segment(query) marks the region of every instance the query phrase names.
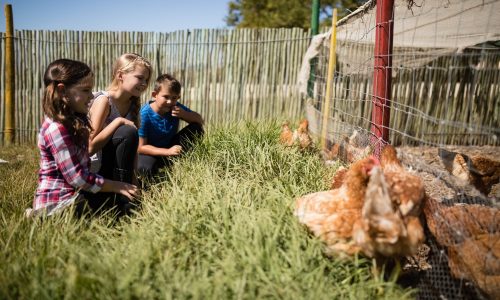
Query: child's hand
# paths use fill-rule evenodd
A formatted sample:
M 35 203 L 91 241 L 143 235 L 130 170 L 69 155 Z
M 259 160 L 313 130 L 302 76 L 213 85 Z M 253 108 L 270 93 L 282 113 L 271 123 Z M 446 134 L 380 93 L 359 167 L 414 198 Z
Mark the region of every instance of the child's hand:
M 168 149 L 168 151 L 169 155 L 173 156 L 181 154 L 182 150 L 182 146 L 178 145 L 176 145 Z
M 172 116 L 182 119 L 183 119 L 185 111 L 185 110 L 180 107 L 176 105 L 172 109 L 172 113 L 171 111 Z
M 118 181 L 108 179 L 104 179 L 104 181 L 103 185 L 101 189 L 102 192 L 110 192 L 123 195 L 127 197 L 128 199 L 133 200 L 139 197 L 140 195 L 140 191 L 138 187 L 136 185 Z
M 116 186 L 116 192 L 123 195 L 127 197 L 128 199 L 133 200 L 139 197 L 140 196 L 140 192 L 139 188 L 135 185 L 127 183 L 116 181 L 115 180 Z

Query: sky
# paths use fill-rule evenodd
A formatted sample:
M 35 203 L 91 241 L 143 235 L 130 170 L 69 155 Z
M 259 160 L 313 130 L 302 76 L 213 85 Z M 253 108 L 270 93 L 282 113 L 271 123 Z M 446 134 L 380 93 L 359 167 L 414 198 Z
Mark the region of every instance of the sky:
M 0 31 L 5 32 L 6 25 L 4 8 L 6 4 L 11 4 L 14 18 L 14 29 L 61 30 L 106 31 L 140 31 L 171 32 L 176 30 L 206 28 L 211 29 L 227 27 L 224 21 L 228 11 L 228 0 L 122 0 L 13 0 L 9 1 L 1 0 L 2 8 L 2 16 L 0 24 Z

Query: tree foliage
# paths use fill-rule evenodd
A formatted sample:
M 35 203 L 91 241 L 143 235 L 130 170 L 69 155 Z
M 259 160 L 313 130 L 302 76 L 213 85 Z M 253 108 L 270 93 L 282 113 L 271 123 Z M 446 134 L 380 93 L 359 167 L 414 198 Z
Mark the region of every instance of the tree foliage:
M 289 28 L 293 27 L 310 28 L 312 9 L 312 1 L 296 0 L 235 0 L 228 3 L 228 14 L 225 19 L 227 25 L 232 27 L 243 28 L 276 27 L 285 27 Z M 346 16 L 349 12 L 354 10 L 367 0 L 320 0 L 320 15 L 321 23 L 328 25 L 331 21 L 331 17 L 333 8 L 337 8 L 339 13 L 339 17 Z

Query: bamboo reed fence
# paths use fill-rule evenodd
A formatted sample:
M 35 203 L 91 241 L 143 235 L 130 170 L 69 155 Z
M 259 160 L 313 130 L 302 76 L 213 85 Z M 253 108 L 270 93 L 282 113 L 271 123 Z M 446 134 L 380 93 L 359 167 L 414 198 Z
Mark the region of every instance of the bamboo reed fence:
M 203 116 L 207 123 L 224 123 L 239 120 L 278 117 L 296 118 L 303 113 L 303 102 L 297 91 L 297 77 L 303 54 L 308 47 L 310 32 L 301 28 L 281 29 L 204 29 L 177 31 L 169 33 L 147 32 L 109 32 L 22 30 L 15 31 L 16 108 L 15 114 L 16 142 L 34 142 L 42 119 L 41 98 L 43 88 L 42 77 L 46 66 L 52 61 L 59 58 L 78 59 L 88 64 L 95 72 L 95 91 L 105 89 L 111 80 L 111 71 L 114 60 L 125 52 L 136 52 L 148 59 L 153 65 L 152 79 L 162 73 L 170 73 L 180 80 L 183 85 L 182 97 L 180 101 Z M 0 73 L 4 74 L 4 33 L 0 33 Z M 2 92 L 0 104 L 0 131 L 3 141 L 4 127 L 4 104 Z M 143 102 L 148 101 L 152 88 L 152 84 L 142 97 Z M 4 79 L 2 74 L 0 89 L 4 90 Z

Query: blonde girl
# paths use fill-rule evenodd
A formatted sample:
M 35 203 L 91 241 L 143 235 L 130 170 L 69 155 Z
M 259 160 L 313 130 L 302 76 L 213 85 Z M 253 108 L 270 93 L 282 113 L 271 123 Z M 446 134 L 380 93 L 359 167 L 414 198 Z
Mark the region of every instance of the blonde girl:
M 129 183 L 137 182 L 134 170 L 137 152 L 138 140 L 137 128 L 139 121 L 140 97 L 148 86 L 152 70 L 151 64 L 140 55 L 133 53 L 127 53 L 120 56 L 113 65 L 112 81 L 106 90 L 96 93 L 90 109 L 90 120 L 93 130 L 90 136 L 90 152 L 93 156 L 93 169 L 105 178 L 116 180 Z M 122 206 L 125 211 L 129 205 L 126 197 L 118 197 L 115 201 L 118 206 Z
M 83 199 L 82 194 L 88 199 L 98 201 L 97 195 L 103 192 L 110 192 L 119 194 L 130 200 L 139 194 L 136 186 L 131 184 L 107 179 L 89 171 L 90 164 L 88 148 L 89 135 L 91 128 L 87 115 L 89 103 L 93 97 L 92 90 L 94 79 L 91 69 L 85 64 L 78 61 L 66 59 L 60 59 L 49 64 L 44 75 L 45 92 L 43 99 L 43 109 L 45 117 L 38 136 L 38 146 L 40 150 L 40 166 L 37 190 L 33 204 L 33 208 L 27 211 L 27 215 L 44 214 L 50 215 L 65 208 L 74 203 L 81 203 Z

